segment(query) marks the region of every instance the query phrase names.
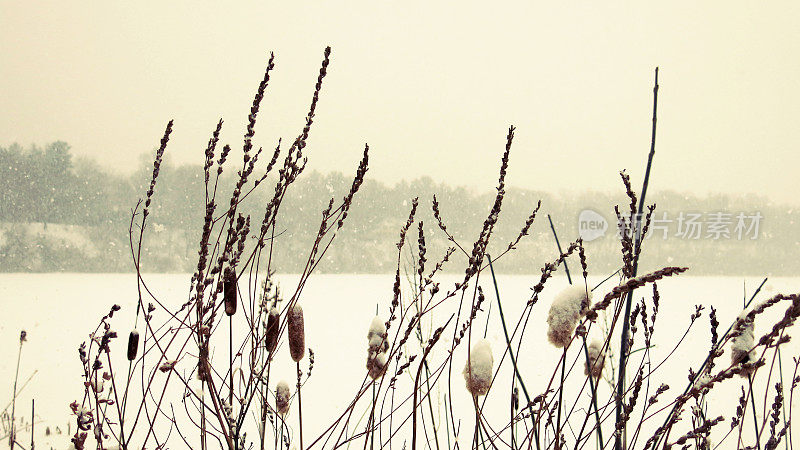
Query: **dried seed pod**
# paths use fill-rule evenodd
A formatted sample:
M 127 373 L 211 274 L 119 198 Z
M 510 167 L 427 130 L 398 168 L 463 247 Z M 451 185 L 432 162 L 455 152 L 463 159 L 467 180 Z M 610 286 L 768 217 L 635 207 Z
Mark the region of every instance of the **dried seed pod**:
M 485 339 L 481 339 L 475 343 L 470 351 L 468 360 L 463 372 L 466 383 L 467 390 L 474 396 L 478 396 L 485 395 L 488 391 L 491 384 L 493 373 L 493 358 L 489 342 Z
M 547 320 L 548 326 L 547 332 L 549 341 L 555 346 L 560 348 L 567 347 L 571 341 L 577 324 L 580 319 L 588 310 L 591 293 L 587 294 L 585 286 L 576 285 L 568 287 L 559 293 L 555 298 L 549 311 Z
M 138 352 L 139 335 L 138 331 L 134 329 L 130 332 L 129 337 L 127 349 L 127 360 L 131 361 L 135 360 Z
M 276 409 L 279 414 L 284 416 L 288 413 L 289 409 L 290 392 L 288 383 L 283 380 L 277 384 L 276 389 Z
M 233 269 L 229 268 L 225 272 L 223 283 L 223 293 L 226 315 L 231 316 L 235 314 L 237 309 L 237 292 L 236 275 Z
M 602 372 L 604 367 L 605 357 L 603 350 L 603 341 L 595 340 L 588 346 L 587 351 L 589 357 L 585 367 L 585 375 L 589 376 L 590 374 L 594 379 L 598 379 L 602 376 Z
M 266 326 L 266 348 L 269 353 L 273 353 L 277 346 L 280 321 L 279 311 L 274 307 L 270 309 Z
M 291 357 L 295 362 L 299 362 L 303 358 L 305 351 L 304 320 L 302 306 L 295 304 L 288 310 L 288 337 Z

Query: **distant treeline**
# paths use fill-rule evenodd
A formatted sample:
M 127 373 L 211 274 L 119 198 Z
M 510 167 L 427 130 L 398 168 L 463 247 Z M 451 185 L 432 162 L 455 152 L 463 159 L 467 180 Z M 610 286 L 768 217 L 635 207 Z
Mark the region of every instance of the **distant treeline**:
M 55 142 L 43 147 L 0 146 L 0 272 L 48 271 L 99 272 L 132 270 L 128 235 L 133 207 L 147 189 L 153 165 L 145 160 L 132 174 L 122 175 L 105 170 L 92 160 L 73 158 L 66 142 Z M 652 238 L 645 242 L 641 271 L 668 265 L 689 265 L 693 274 L 758 275 L 800 276 L 800 212 L 798 208 L 772 203 L 764 197 L 719 195 L 700 196 L 665 191 L 648 193 L 647 203 L 657 203 Z M 437 226 L 431 212 L 431 200 L 436 194 L 446 226 L 468 253 L 493 202 L 494 192 L 490 185 L 483 192 L 437 183 L 427 177 L 391 186 L 368 177 L 356 198 L 345 226 L 320 266 L 320 272 L 393 272 L 397 262 L 396 243 L 414 197 L 420 197 L 420 219 L 424 222 L 429 269 L 451 244 Z M 539 199 L 543 203 L 529 236 L 497 263 L 496 269 L 508 273 L 539 273 L 542 266 L 558 255 L 547 218 L 550 213 L 563 247 L 578 237 L 580 216 L 588 230 L 604 220 L 609 224 L 604 236 L 586 243 L 591 274 L 610 274 L 620 266 L 620 244 L 615 238 L 615 204 L 624 212 L 629 202 L 620 183 L 620 192 L 557 193 L 508 188 L 489 253 L 499 256 L 515 238 Z M 205 190 L 201 165 L 176 166 L 165 163 L 161 168 L 144 244 L 143 269 L 150 272 L 192 272 L 196 265 L 204 207 Z M 352 174 L 307 172 L 289 189 L 279 217 L 278 228 L 286 231 L 275 238 L 274 268 L 284 273 L 301 270 L 319 226 L 321 212 L 332 198 L 346 195 Z M 241 211 L 259 224 L 272 192 L 271 177 L 242 203 Z M 241 162 L 230 162 L 217 188 L 224 206 L 232 189 L 232 179 Z M 466 258 L 459 249 L 444 270 L 462 271 Z M 410 267 L 412 255 L 403 253 L 403 267 Z M 600 215 L 583 213 L 587 208 Z

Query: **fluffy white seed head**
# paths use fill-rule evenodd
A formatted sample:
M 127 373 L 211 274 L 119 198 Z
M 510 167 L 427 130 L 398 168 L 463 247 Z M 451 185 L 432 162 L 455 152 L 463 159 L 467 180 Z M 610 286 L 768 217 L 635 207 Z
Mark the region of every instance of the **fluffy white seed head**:
M 582 285 L 576 285 L 568 287 L 560 292 L 555 298 L 550 308 L 547 319 L 548 327 L 548 339 L 554 346 L 562 348 L 568 346 L 572 338 L 576 325 L 589 306 L 591 297 L 591 291 L 588 296 L 586 287 Z
M 602 375 L 605 359 L 605 355 L 603 351 L 603 342 L 599 340 L 595 340 L 587 347 L 589 359 L 587 362 L 585 369 L 585 373 L 588 377 L 590 375 L 595 379 L 599 379 Z
M 473 396 L 478 396 L 485 395 L 488 391 L 491 384 L 493 373 L 493 358 L 489 342 L 485 339 L 481 339 L 474 343 L 470 351 L 468 360 L 463 371 L 467 389 Z
M 756 354 L 754 348 L 754 320 L 747 318 L 747 312 L 743 312 L 738 318 L 744 320 L 745 324 L 740 335 L 733 338 L 732 343 L 732 349 L 731 354 L 732 364 L 748 363 L 752 363 L 756 361 Z M 739 374 L 746 378 L 752 371 L 748 370 Z
M 368 342 L 366 367 L 371 378 L 375 380 L 384 375 L 387 364 L 387 358 L 385 353 L 389 348 L 385 323 L 379 316 L 375 316 L 372 320 L 367 335 Z
M 384 351 L 388 350 L 388 343 L 386 329 L 384 321 L 379 316 L 375 316 L 372 320 L 367 336 L 369 351 Z
M 288 383 L 284 379 L 277 384 L 276 389 L 276 409 L 279 414 L 283 416 L 287 414 L 289 410 L 289 406 L 290 392 Z

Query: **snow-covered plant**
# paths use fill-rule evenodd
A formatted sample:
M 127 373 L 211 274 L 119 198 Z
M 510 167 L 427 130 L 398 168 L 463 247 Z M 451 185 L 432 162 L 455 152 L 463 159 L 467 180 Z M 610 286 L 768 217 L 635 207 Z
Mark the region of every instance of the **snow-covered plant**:
M 467 389 L 473 396 L 479 396 L 486 395 L 490 387 L 493 375 L 493 356 L 489 342 L 485 339 L 479 339 L 473 346 L 469 353 L 469 357 L 463 371 Z
M 386 354 L 389 348 L 385 323 L 379 316 L 375 316 L 372 321 L 367 336 L 368 342 L 366 368 L 368 369 L 369 375 L 372 379 L 377 379 L 383 375 L 385 371 L 387 359 Z
M 555 346 L 560 348 L 567 347 L 571 341 L 574 331 L 579 320 L 587 311 L 591 297 L 591 293 L 587 294 L 586 288 L 582 285 L 568 286 L 556 296 L 550 308 L 547 319 L 548 327 L 547 335 L 550 342 Z
M 288 383 L 284 380 L 282 380 L 277 384 L 275 393 L 276 397 L 276 410 L 280 415 L 284 416 L 289 412 L 290 389 Z
M 731 358 L 732 365 L 750 363 L 755 362 L 756 357 L 754 347 L 754 319 L 747 311 L 743 311 L 739 317 L 738 320 L 743 322 L 740 334 L 732 339 Z M 741 377 L 746 377 L 751 374 L 754 368 L 747 368 L 740 373 Z

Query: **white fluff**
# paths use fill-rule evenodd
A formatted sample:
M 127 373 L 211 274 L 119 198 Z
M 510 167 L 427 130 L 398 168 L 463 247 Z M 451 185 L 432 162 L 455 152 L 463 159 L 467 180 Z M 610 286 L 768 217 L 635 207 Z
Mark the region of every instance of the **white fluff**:
M 280 415 L 284 416 L 288 413 L 289 407 L 290 392 L 288 383 L 284 379 L 277 384 L 276 389 L 276 410 Z
M 754 347 L 754 321 L 747 318 L 747 310 L 739 316 L 739 319 L 744 320 L 745 324 L 740 335 L 732 339 L 732 350 L 731 354 L 732 364 L 749 363 L 755 362 L 756 358 Z M 748 376 L 753 371 L 743 371 L 740 375 L 744 377 Z
M 710 389 L 710 385 L 712 378 L 709 373 L 705 372 L 702 376 L 697 377 L 694 383 L 694 387 L 698 389 L 702 394 L 708 393 Z
M 384 321 L 379 316 L 375 316 L 371 322 L 367 336 L 369 349 L 371 351 L 379 350 L 384 351 L 388 350 L 388 345 L 386 327 Z
M 375 380 L 381 377 L 385 371 L 387 363 L 387 358 L 385 353 L 389 348 L 387 337 L 387 330 L 384 322 L 379 316 L 375 316 L 372 320 L 367 335 L 368 342 L 366 367 L 371 378 Z
M 564 347 L 568 346 L 572 338 L 576 325 L 589 306 L 591 297 L 591 291 L 587 297 L 586 287 L 581 285 L 576 285 L 568 287 L 560 292 L 555 298 L 549 311 L 547 320 L 548 326 L 548 339 L 555 347 Z
M 105 385 L 105 381 L 102 377 L 98 379 L 94 379 L 91 381 L 91 385 L 94 391 L 98 394 L 102 393 L 104 390 Z
M 479 339 L 473 346 L 469 354 L 468 360 L 463 372 L 467 389 L 473 396 L 478 396 L 485 395 L 488 391 L 491 384 L 493 373 L 493 358 L 489 342 L 485 339 Z

